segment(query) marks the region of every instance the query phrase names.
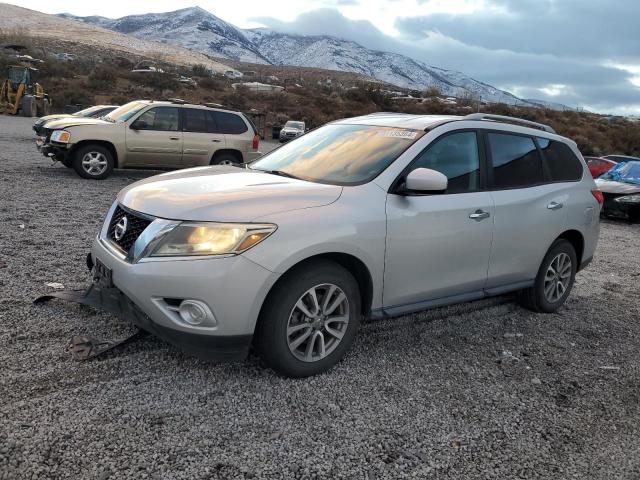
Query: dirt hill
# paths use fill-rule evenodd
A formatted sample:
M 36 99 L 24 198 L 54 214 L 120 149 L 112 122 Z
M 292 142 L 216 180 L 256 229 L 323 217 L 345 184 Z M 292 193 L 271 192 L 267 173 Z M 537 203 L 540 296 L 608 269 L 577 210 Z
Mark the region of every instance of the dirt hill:
M 214 71 L 221 72 L 228 69 L 227 65 L 212 59 L 206 55 L 178 47 L 157 42 L 143 40 L 109 30 L 12 5 L 0 2 L 0 29 L 7 31 L 19 31 L 32 38 L 43 48 L 49 51 L 56 51 L 69 45 L 74 44 L 80 47 L 80 51 L 88 55 L 97 51 L 102 53 L 106 50 L 112 51 L 114 55 L 132 55 L 160 60 L 178 65 L 187 65 L 202 64 Z

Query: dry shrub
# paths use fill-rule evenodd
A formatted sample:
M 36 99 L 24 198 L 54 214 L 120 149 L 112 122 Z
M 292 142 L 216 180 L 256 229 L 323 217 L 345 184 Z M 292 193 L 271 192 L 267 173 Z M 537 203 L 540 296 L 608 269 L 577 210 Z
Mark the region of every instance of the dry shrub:
M 98 66 L 88 75 L 88 86 L 91 90 L 98 91 L 103 91 L 111 89 L 115 86 L 117 79 L 117 72 L 113 68 L 105 66 Z

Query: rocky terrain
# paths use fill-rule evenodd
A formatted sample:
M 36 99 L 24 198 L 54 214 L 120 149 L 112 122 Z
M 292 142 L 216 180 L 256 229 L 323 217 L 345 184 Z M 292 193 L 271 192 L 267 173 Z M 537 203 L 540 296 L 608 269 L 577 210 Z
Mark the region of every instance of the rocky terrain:
M 178 65 L 185 65 L 203 64 L 213 71 L 222 73 L 230 67 L 200 52 L 190 50 L 168 43 L 156 42 L 151 39 L 138 38 L 86 23 L 71 20 L 0 2 L 0 31 L 15 32 L 38 40 L 45 52 L 49 53 L 59 45 L 70 45 L 77 46 L 88 55 L 98 53 L 102 55 L 107 51 L 111 51 L 115 55 L 133 55 L 139 57 L 151 58 Z

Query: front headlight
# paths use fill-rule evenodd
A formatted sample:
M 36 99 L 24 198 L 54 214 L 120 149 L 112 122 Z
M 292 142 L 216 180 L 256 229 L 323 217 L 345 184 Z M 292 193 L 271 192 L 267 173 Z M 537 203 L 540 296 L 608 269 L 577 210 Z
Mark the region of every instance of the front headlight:
M 64 130 L 55 130 L 51 135 L 50 140 L 53 142 L 64 143 L 68 143 L 70 140 L 71 136 L 69 132 Z
M 624 203 L 640 203 L 640 194 L 632 194 L 634 195 L 629 195 L 618 197 L 614 199 L 615 202 Z
M 274 232 L 278 226 L 271 224 L 248 224 L 216 223 L 208 222 L 206 223 L 182 223 L 169 232 L 159 243 L 157 247 L 151 252 L 150 257 L 183 256 L 193 256 L 235 254 L 241 253 L 256 245 Z

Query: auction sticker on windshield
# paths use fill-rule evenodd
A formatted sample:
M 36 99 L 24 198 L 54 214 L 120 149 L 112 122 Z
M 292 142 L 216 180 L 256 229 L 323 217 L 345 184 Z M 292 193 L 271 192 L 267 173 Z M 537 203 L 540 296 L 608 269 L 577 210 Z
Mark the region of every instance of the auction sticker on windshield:
M 401 138 L 410 140 L 415 139 L 418 132 L 414 130 L 387 129 L 383 130 L 380 130 L 377 135 L 392 138 Z

